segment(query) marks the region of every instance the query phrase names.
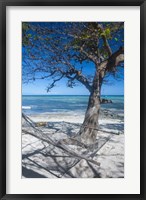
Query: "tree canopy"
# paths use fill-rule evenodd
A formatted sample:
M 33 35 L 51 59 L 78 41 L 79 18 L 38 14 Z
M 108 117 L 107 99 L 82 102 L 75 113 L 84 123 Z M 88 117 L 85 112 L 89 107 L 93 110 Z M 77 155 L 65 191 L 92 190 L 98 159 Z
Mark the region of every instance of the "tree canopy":
M 116 75 L 120 66 L 123 67 L 124 55 L 124 23 L 122 22 L 53 22 L 22 22 L 22 51 L 23 55 L 22 59 L 23 71 L 23 81 L 24 83 L 38 79 L 48 79 L 48 85 L 47 89 L 48 91 L 55 86 L 56 82 L 57 82 L 64 78 L 67 78 L 67 87 L 74 87 L 78 83 L 82 84 L 92 93 L 94 83 L 95 75 L 96 71 L 98 73 L 97 77 L 101 85 L 109 74 Z M 92 69 L 89 68 L 93 65 L 95 70 L 91 73 Z

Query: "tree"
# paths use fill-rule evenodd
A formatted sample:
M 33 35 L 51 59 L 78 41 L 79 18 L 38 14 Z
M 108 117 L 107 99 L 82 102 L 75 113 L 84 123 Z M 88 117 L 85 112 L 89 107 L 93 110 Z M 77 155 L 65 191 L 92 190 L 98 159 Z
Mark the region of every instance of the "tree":
M 104 80 L 111 74 L 116 75 L 119 67 L 123 67 L 124 57 L 124 49 L 123 45 L 124 37 L 124 26 L 123 22 L 78 22 L 44 23 L 23 23 L 22 25 L 23 63 L 23 82 L 34 81 L 37 79 L 48 79 L 48 86 L 47 91 L 48 91 L 55 86 L 57 82 L 64 78 L 67 78 L 67 86 L 72 87 L 76 86 L 78 82 L 86 87 L 90 94 L 87 109 L 85 115 L 84 121 L 80 129 L 80 137 L 83 142 L 87 144 L 91 144 L 94 143 L 97 134 L 100 105 L 101 88 Z M 94 74 L 84 74 L 84 68 L 87 68 L 92 63 L 94 66 Z

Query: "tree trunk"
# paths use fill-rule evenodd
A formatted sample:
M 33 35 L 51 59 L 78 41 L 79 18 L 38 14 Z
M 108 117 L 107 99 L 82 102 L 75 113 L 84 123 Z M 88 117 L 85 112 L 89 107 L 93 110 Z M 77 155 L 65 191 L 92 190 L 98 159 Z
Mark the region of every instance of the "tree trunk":
M 90 95 L 87 110 L 85 116 L 85 118 L 80 130 L 81 141 L 88 145 L 92 144 L 94 143 L 96 139 L 98 126 L 98 122 L 100 107 L 100 97 L 95 93 L 97 92 L 92 92 Z
M 96 70 L 93 81 L 92 90 L 90 94 L 89 101 L 88 100 L 88 105 L 85 116 L 84 121 L 80 129 L 80 133 L 81 141 L 86 144 L 88 145 L 93 144 L 95 143 L 98 129 L 98 123 L 100 108 L 100 99 L 101 87 L 103 78 L 102 78 L 101 74 L 98 69 L 98 63 L 96 66 Z

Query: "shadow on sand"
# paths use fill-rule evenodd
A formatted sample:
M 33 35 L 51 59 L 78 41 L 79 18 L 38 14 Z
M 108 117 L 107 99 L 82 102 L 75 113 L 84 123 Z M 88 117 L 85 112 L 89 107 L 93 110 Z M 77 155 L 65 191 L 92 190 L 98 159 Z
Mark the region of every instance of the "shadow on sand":
M 31 169 L 28 169 L 24 167 L 22 167 L 22 176 L 24 176 L 26 178 L 47 178 L 47 177 L 36 172 Z
M 102 176 L 99 171 L 100 167 L 93 164 L 82 159 L 77 158 L 70 156 L 60 149 L 50 144 L 38 140 L 39 144 L 34 145 L 34 141 L 29 138 L 33 136 L 30 136 L 26 135 L 26 137 L 28 136 L 27 143 L 28 144 L 24 143 L 24 147 L 22 150 L 22 176 L 25 178 L 67 178 L 101 178 Z M 68 136 L 74 135 L 79 128 L 80 128 L 80 124 L 61 122 L 52 122 L 48 124 L 48 127 L 45 127 L 45 132 L 47 128 L 50 133 L 48 132 L 49 136 L 56 139 L 56 134 L 59 134 L 63 132 L 64 135 L 70 135 Z M 124 126 L 123 124 L 106 124 L 100 126 L 103 128 L 113 129 L 122 131 Z M 96 146 L 97 149 L 101 147 L 103 143 L 107 141 L 109 134 L 102 134 L 98 136 L 98 140 Z M 74 145 L 70 145 L 71 148 L 81 148 Z M 92 157 L 96 156 L 96 154 L 92 155 L 92 151 L 91 153 Z M 38 173 L 40 170 L 44 175 Z M 116 165 L 118 168 L 118 161 Z M 24 134 L 22 138 L 25 137 L 25 134 Z M 120 168 L 124 168 L 121 165 Z M 85 171 L 87 172 L 85 175 Z

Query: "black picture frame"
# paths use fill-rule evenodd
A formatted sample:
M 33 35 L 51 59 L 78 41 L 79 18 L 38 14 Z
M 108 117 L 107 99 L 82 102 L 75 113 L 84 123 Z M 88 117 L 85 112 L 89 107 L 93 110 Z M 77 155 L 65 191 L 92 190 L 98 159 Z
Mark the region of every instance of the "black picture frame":
M 58 200 L 65 199 L 104 199 L 102 200 L 111 199 L 115 199 L 120 200 L 125 199 L 134 200 L 132 199 L 139 200 L 146 200 L 146 192 L 145 188 L 146 184 L 145 185 L 146 179 L 146 138 L 145 134 L 146 128 L 146 105 L 145 107 L 146 95 L 146 61 L 145 57 L 146 53 L 146 1 L 144 0 L 83 0 L 41 0 L 43 1 L 32 0 L 28 1 L 28 0 L 7 0 L 5 1 L 0 1 L 0 198 L 4 200 L 5 199 L 24 199 L 28 200 L 35 199 L 54 199 Z M 7 185 L 6 176 L 6 168 L 10 166 L 6 166 L 6 132 L 7 128 L 6 119 L 6 100 L 9 101 L 6 98 L 6 7 L 9 6 L 140 6 L 140 58 L 140 82 L 141 86 L 140 91 L 141 92 L 140 97 L 140 118 L 141 116 L 140 123 L 141 130 L 140 137 L 140 153 L 141 151 L 140 158 L 140 194 L 48 194 L 50 195 L 42 194 L 20 194 L 22 195 L 14 194 L 6 194 L 6 183 Z M 134 176 L 133 179 L 134 182 Z

